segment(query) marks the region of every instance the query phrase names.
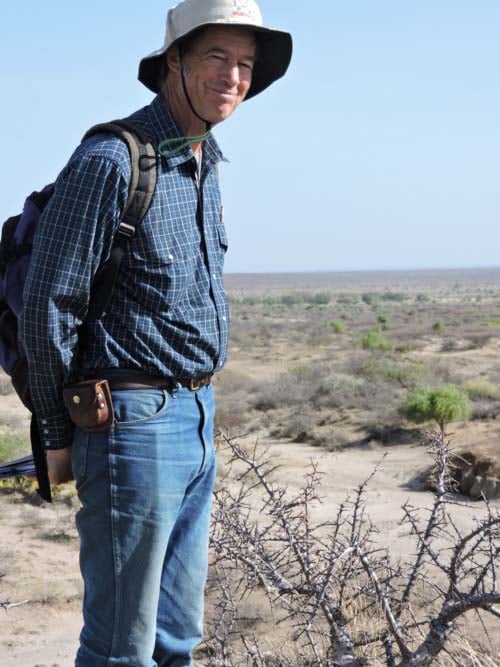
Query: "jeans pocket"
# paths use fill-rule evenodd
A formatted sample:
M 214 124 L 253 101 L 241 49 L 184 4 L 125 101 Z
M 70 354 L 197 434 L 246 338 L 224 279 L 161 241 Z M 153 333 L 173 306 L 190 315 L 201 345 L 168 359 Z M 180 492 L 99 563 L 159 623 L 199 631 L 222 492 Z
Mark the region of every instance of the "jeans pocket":
M 74 434 L 72 446 L 72 462 L 71 460 L 73 474 L 76 484 L 79 485 L 84 481 L 87 470 L 87 464 L 88 452 L 90 433 L 76 427 Z
M 122 390 L 112 392 L 112 397 L 115 416 L 115 427 L 124 427 L 142 424 L 152 421 L 164 413 L 168 405 L 168 392 L 165 390 Z

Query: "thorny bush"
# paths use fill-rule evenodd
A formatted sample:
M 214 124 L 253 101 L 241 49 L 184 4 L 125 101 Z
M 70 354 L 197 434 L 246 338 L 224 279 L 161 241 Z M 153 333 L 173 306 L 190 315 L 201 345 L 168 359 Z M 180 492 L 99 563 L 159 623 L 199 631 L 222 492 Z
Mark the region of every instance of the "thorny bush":
M 307 667 L 378 665 L 405 667 L 440 664 L 440 655 L 456 655 L 452 664 L 495 664 L 491 662 L 469 662 L 458 654 L 457 625 L 465 613 L 482 611 L 500 618 L 500 593 L 496 587 L 500 546 L 500 515 L 486 502 L 482 518 L 466 534 L 457 528 L 448 510 L 453 497 L 449 492 L 449 444 L 444 433 L 428 434 L 428 441 L 436 469 L 436 491 L 432 506 L 428 512 L 405 504 L 401 522 L 414 544 L 414 555 L 397 563 L 386 548 L 382 548 L 366 510 L 365 491 L 374 473 L 334 510 L 330 520 L 317 526 L 312 519 L 315 505 L 320 502 L 321 474 L 314 463 L 306 472 L 302 489 L 294 495 L 273 480 L 276 469 L 269 456 L 256 445 L 251 451 L 235 440 L 221 434 L 221 446 L 230 461 L 216 491 L 211 539 L 212 562 L 209 583 L 209 635 L 199 654 L 210 667 Z

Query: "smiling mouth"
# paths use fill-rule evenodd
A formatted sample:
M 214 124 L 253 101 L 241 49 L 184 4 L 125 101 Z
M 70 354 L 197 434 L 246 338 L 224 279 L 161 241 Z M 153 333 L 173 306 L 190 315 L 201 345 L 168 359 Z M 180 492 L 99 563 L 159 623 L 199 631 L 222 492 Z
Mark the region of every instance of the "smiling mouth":
M 212 88 L 212 92 L 221 97 L 228 99 L 233 99 L 237 96 L 233 93 L 229 91 L 223 91 L 215 89 Z

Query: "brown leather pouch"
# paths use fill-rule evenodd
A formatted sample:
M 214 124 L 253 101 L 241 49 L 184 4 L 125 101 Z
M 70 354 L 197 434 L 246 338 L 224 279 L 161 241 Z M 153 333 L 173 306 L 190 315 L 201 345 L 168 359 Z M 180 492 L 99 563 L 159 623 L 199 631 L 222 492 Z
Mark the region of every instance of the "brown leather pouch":
M 92 432 L 104 431 L 114 426 L 114 413 L 110 388 L 107 380 L 89 380 L 68 386 L 63 389 L 63 399 L 72 421 L 75 425 L 87 431 Z

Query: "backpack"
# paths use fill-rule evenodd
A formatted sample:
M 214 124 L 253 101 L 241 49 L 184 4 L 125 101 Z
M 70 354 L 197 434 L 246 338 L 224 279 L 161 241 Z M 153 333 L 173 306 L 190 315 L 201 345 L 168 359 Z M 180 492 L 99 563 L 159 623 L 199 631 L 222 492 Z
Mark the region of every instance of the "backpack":
M 23 292 L 29 268 L 34 237 L 39 220 L 54 191 L 54 183 L 46 186 L 39 192 L 34 192 L 26 199 L 22 213 L 6 220 L 2 228 L 0 247 L 0 366 L 10 377 L 13 387 L 25 406 L 32 412 L 30 396 L 27 359 L 18 339 L 18 318 L 23 306 Z M 127 120 L 117 120 L 92 127 L 85 135 L 81 141 L 99 133 L 112 133 L 126 143 L 131 159 L 131 177 L 127 202 L 121 217 L 112 245 L 110 257 L 98 272 L 92 283 L 87 321 L 99 319 L 105 311 L 110 301 L 128 241 L 132 237 L 148 210 L 155 190 L 157 174 L 156 152 L 150 140 L 136 127 Z M 30 433 L 34 464 L 39 486 L 38 493 L 47 501 L 51 501 L 50 485 L 48 480 L 46 454 L 39 435 L 35 418 L 32 414 Z M 16 468 L 13 463 L 3 466 L 12 473 Z M 86 332 L 83 326 L 79 333 L 84 337 Z

